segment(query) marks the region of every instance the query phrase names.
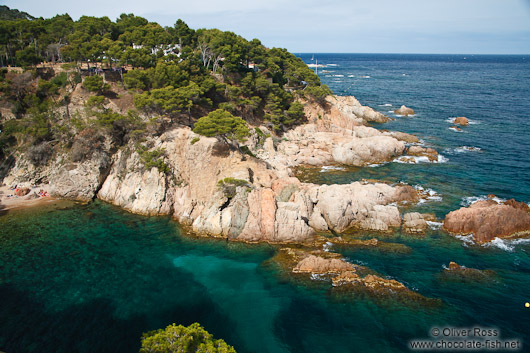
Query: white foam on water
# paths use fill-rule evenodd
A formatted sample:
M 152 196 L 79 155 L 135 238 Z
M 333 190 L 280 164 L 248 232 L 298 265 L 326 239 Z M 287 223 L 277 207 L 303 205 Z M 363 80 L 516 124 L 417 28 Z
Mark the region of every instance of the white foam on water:
M 371 76 L 367 75 L 363 75 L 365 76 L 358 76 L 361 78 L 371 78 Z
M 515 247 L 511 245 L 506 241 L 497 237 L 487 243 L 483 244 L 483 247 L 496 247 L 502 250 L 510 252 L 513 252 Z
M 438 155 L 438 159 L 436 163 L 445 163 L 449 161 L 450 160 L 446 157 L 440 154 Z
M 462 130 L 457 129 L 459 128 L 454 127 L 450 127 L 447 129 L 454 131 L 454 132 L 458 132 L 460 133 L 464 131 Z
M 455 239 L 456 238 L 462 241 L 464 246 L 473 245 L 475 244 L 474 239 L 472 234 L 468 234 L 470 235 L 455 235 Z
M 334 166 L 322 166 L 321 168 L 321 172 L 325 172 L 333 170 L 342 170 L 346 169 L 344 167 Z
M 418 191 L 422 193 L 428 195 L 424 198 L 421 198 L 418 203 L 421 204 L 431 201 L 438 202 L 443 201 L 443 198 L 434 190 L 430 188 L 426 189 L 423 186 L 419 185 L 415 185 L 414 188 Z
M 474 196 L 464 197 L 460 203 L 463 206 L 467 207 L 479 201 L 482 201 L 489 200 L 490 198 L 486 195 L 481 195 L 479 196 Z M 492 200 L 499 204 L 506 202 L 508 200 L 497 197 L 494 197 L 490 200 Z
M 337 64 L 327 64 L 327 66 L 331 66 L 335 67 L 339 65 Z
M 382 166 L 387 164 L 387 162 L 383 162 L 385 163 L 376 163 L 367 165 L 367 167 L 373 168 Z
M 321 274 L 313 274 L 315 273 L 311 274 L 310 278 L 312 279 L 310 280 L 316 280 L 323 281 L 327 280 L 326 276 Z
M 344 75 L 340 74 L 337 74 L 332 76 L 336 77 L 344 77 Z
M 390 107 L 393 105 L 389 103 L 384 103 L 386 104 L 381 104 L 378 106 L 383 106 Z
M 354 75 L 348 75 L 348 77 L 352 78 L 356 76 Z
M 462 146 L 452 149 L 446 149 L 445 152 L 451 154 L 459 153 L 474 152 L 480 152 L 482 149 L 478 147 L 470 146 Z
M 329 242 L 327 242 L 323 244 L 323 250 L 327 252 L 328 252 L 332 249 L 333 245 L 333 243 Z
M 449 159 L 446 157 L 442 155 L 438 155 L 438 159 L 435 161 L 430 161 L 428 157 L 424 156 L 410 156 L 406 155 L 408 156 L 401 156 L 393 160 L 393 162 L 405 164 L 409 164 L 428 163 L 446 163 Z
M 426 222 L 430 229 L 435 230 L 442 229 L 440 228 L 444 225 L 443 224 L 442 222 L 426 221 Z

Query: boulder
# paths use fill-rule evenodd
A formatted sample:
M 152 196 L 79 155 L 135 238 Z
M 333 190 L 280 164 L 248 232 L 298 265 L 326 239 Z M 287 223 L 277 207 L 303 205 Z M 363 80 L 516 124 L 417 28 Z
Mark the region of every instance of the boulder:
M 413 109 L 405 106 L 406 105 L 402 105 L 399 109 L 394 110 L 394 113 L 400 115 L 406 116 L 410 115 L 414 115 L 415 113 Z
M 419 146 L 410 146 L 407 151 L 407 154 L 411 156 L 415 156 L 426 157 L 432 162 L 438 161 L 438 156 L 439 156 L 437 151 L 431 148 L 427 148 Z
M 334 274 L 341 273 L 345 271 L 353 271 L 355 266 L 341 259 L 333 258 L 324 258 L 319 256 L 313 255 L 309 255 L 303 259 L 291 270 L 295 273 L 301 273 L 324 274 Z
M 15 194 L 15 195 L 20 197 L 28 195 L 30 191 L 30 189 L 26 187 L 22 187 L 24 188 L 20 188 L 16 189 Z
M 487 200 L 477 202 L 468 207 L 461 208 L 446 215 L 443 226 L 448 231 L 454 234 L 473 234 L 474 238 L 477 242 L 482 243 L 490 241 L 497 237 L 509 237 L 517 235 L 521 235 L 530 234 L 530 215 L 522 209 L 514 207 L 508 204 L 499 204 L 492 200 Z
M 465 117 L 456 117 L 453 122 L 455 124 L 457 124 L 461 126 L 465 126 L 469 125 L 469 120 Z
M 422 214 L 415 212 L 410 213 L 406 213 L 403 218 L 404 223 L 403 224 L 403 230 L 408 233 L 424 233 L 428 227 L 428 225 Z

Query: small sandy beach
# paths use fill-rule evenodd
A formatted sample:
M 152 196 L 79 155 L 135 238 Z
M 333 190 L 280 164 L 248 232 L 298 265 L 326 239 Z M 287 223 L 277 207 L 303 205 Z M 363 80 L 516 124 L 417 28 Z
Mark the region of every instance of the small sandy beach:
M 17 187 L 11 186 L 0 186 L 0 210 L 2 211 L 17 208 L 30 207 L 54 200 L 49 194 L 50 184 L 42 184 L 40 185 L 17 185 Z

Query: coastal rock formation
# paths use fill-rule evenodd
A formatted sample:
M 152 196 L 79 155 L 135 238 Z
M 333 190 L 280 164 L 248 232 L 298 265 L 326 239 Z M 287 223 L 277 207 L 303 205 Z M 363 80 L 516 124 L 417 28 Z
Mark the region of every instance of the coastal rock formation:
M 401 226 L 401 218 L 396 203 L 418 201 L 418 194 L 411 186 L 360 182 L 343 185 L 319 185 L 304 183 L 293 177 L 293 168 L 305 164 L 312 165 L 347 164 L 358 166 L 389 161 L 402 154 L 406 148 L 403 140 L 412 139 L 411 135 L 385 132 L 366 126 L 367 121 L 382 121 L 381 116 L 370 108 L 362 107 L 354 97 L 327 97 L 327 107 L 307 103 L 305 107 L 310 122 L 286 132 L 281 139 L 273 135 L 266 126 L 259 126 L 261 136 L 255 130 L 245 145 L 257 158 L 246 155 L 214 138 L 199 137 L 187 127 L 174 127 L 145 141 L 150 150 L 163 151 L 162 160 L 166 168 L 160 171 L 157 167 L 147 168 L 132 142 L 110 155 L 110 140 L 106 139 L 102 148 L 75 158 L 65 155 L 46 167 L 33 168 L 18 162 L 14 170 L 18 175 L 7 179 L 10 186 L 22 179 L 26 181 L 48 179 L 53 196 L 88 201 L 96 197 L 135 213 L 149 215 L 170 215 L 183 225 L 198 234 L 248 242 L 268 241 L 278 243 L 311 241 L 317 232 L 342 232 L 350 228 L 385 231 Z
M 434 162 L 438 161 L 439 155 L 437 151 L 431 148 L 427 148 L 419 146 L 410 146 L 407 151 L 407 154 L 411 156 L 423 157 L 427 157 L 429 161 Z
M 403 218 L 403 230 L 407 233 L 419 234 L 423 233 L 427 230 L 428 226 L 425 219 L 424 219 L 423 215 L 417 212 L 413 212 L 411 213 L 406 213 Z
M 453 122 L 455 124 L 457 124 L 461 126 L 465 126 L 469 125 L 469 120 L 465 117 L 456 117 Z
M 305 103 L 305 113 L 310 123 L 316 124 L 329 127 L 333 125 L 340 128 L 351 130 L 354 126 L 365 125 L 369 122 L 385 123 L 389 118 L 369 107 L 361 105 L 359 101 L 354 96 L 329 96 L 325 99 L 327 103 L 325 107 Z
M 491 280 L 495 276 L 495 272 L 490 270 L 480 270 L 473 268 L 468 268 L 451 261 L 449 264 L 449 267 L 445 268 L 443 272 L 443 278 L 452 280 L 469 281 L 482 281 Z
M 477 201 L 470 206 L 451 212 L 446 216 L 443 225 L 444 229 L 454 234 L 473 234 L 475 240 L 480 243 L 487 242 L 497 237 L 509 237 L 519 235 L 530 234 L 530 215 L 523 209 L 514 207 L 510 204 L 499 204 L 493 200 Z
M 340 254 L 330 252 L 318 251 L 312 251 L 289 248 L 281 248 L 272 261 L 280 266 L 285 272 L 290 273 L 297 278 L 308 280 L 314 276 L 330 281 L 336 294 L 342 293 L 349 294 L 360 292 L 375 297 L 393 297 L 402 300 L 426 303 L 436 302 L 421 295 L 409 289 L 402 283 L 396 280 L 385 278 L 377 274 L 372 270 L 368 268 L 350 263 L 341 258 Z
M 419 141 L 418 137 L 414 135 L 406 133 L 395 131 L 383 131 L 384 135 L 387 135 L 395 138 L 406 143 L 418 143 Z
M 415 113 L 413 109 L 405 106 L 406 105 L 402 105 L 399 109 L 394 110 L 395 115 L 396 114 L 405 116 L 414 115 Z
M 327 274 L 338 274 L 342 273 L 346 271 L 350 271 L 354 270 L 353 265 L 341 259 L 333 258 L 325 258 L 318 256 L 313 255 L 309 255 L 303 259 L 291 270 L 295 273 Z

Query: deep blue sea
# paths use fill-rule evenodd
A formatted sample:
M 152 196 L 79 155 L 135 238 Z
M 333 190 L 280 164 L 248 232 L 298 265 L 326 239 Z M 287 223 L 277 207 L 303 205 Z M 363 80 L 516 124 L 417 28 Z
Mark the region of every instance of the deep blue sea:
M 65 202 L 54 202 L 45 207 L 5 212 L 0 215 L 0 352 L 138 352 L 142 332 L 164 327 L 170 323 L 185 324 L 199 322 L 210 332 L 234 346 L 239 353 L 336 352 L 410 352 L 406 344 L 413 338 L 427 338 L 433 327 L 453 326 L 459 328 L 479 327 L 499 329 L 502 339 L 520 339 L 523 344 L 522 352 L 530 352 L 530 310 L 523 305 L 530 300 L 530 244 L 523 242 L 498 242 L 490 247 L 470 244 L 433 229 L 423 238 L 397 234 L 380 236 L 382 240 L 406 244 L 411 253 L 392 253 L 369 250 L 337 248 L 349 261 L 367 266 L 387 277 L 397 279 L 424 296 L 442 300 L 439 306 L 414 305 L 387 298 L 374 298 L 364 295 L 340 296 L 323 283 L 310 286 L 290 280 L 268 262 L 277 249 L 273 246 L 238 244 L 209 239 L 196 239 L 182 234 L 178 224 L 166 218 L 136 216 L 101 202 L 82 205 Z M 323 172 L 317 169 L 306 174 L 310 181 L 324 183 L 347 183 L 364 178 L 378 179 L 392 182 L 402 181 L 431 190 L 432 198 L 413 208 L 422 212 L 434 212 L 440 219 L 449 211 L 489 194 L 530 202 L 530 57 L 513 56 L 338 54 L 313 54 L 319 63 L 327 66 L 319 69 L 320 78 L 338 95 L 354 95 L 363 103 L 396 119 L 375 127 L 418 134 L 425 145 L 435 148 L 444 156 L 443 163 L 389 164 Z M 468 267 L 493 270 L 497 273 L 490 282 L 466 282 L 449 280 L 441 273 L 451 260 Z M 451 130 L 450 117 L 465 116 L 472 122 L 461 133 Z M 399 117 L 390 112 L 404 103 L 416 111 L 413 117 Z M 312 54 L 299 54 L 306 63 L 311 63 Z M 369 238 L 375 234 L 357 233 L 359 238 Z

